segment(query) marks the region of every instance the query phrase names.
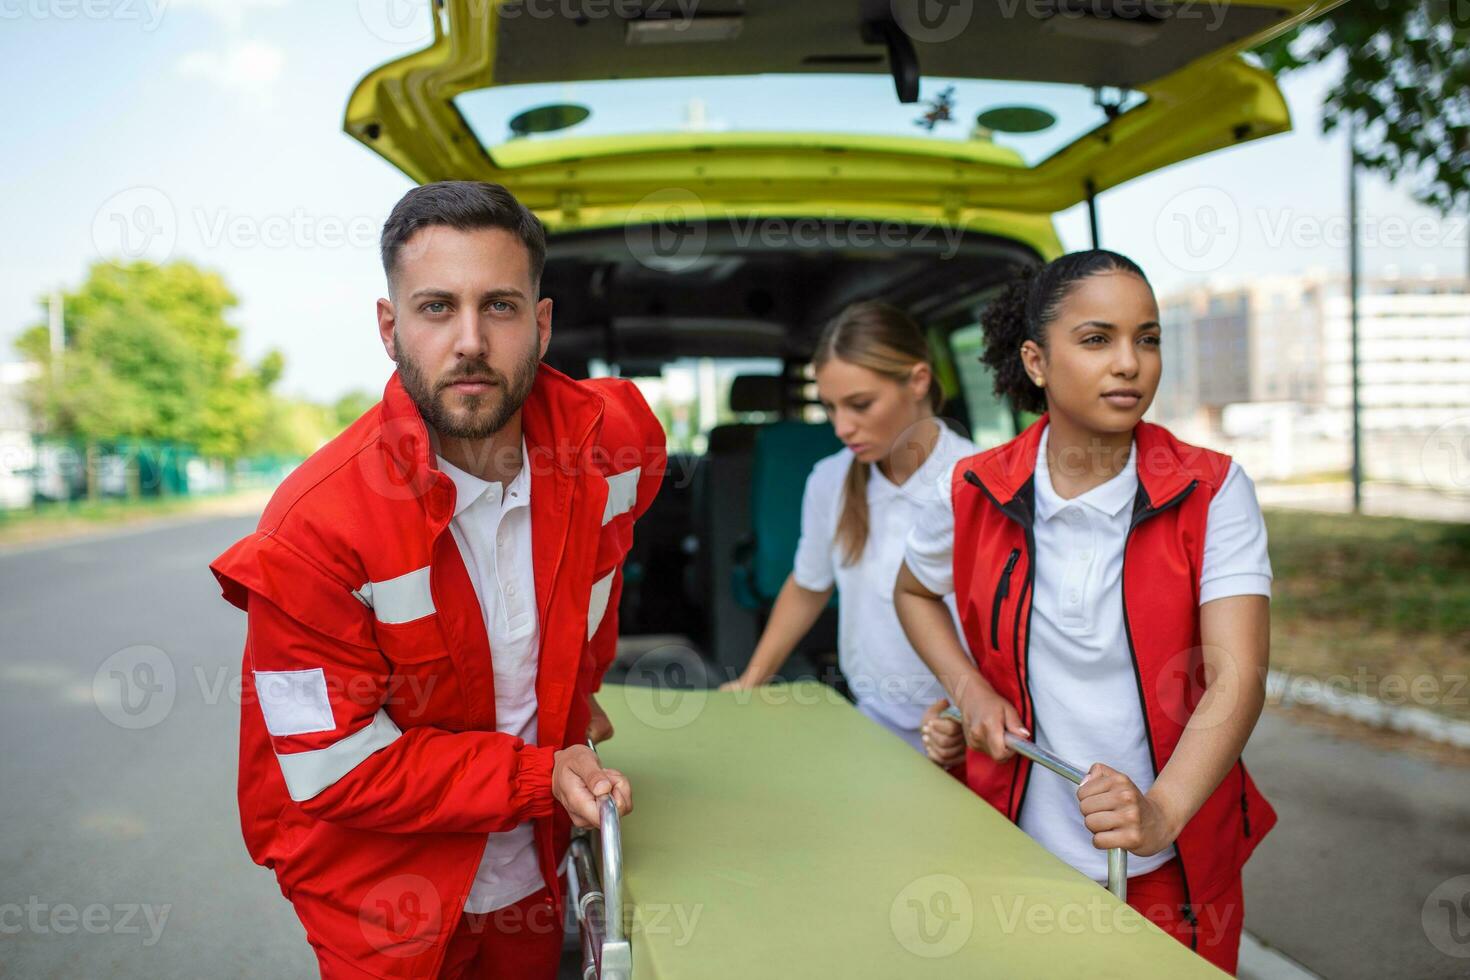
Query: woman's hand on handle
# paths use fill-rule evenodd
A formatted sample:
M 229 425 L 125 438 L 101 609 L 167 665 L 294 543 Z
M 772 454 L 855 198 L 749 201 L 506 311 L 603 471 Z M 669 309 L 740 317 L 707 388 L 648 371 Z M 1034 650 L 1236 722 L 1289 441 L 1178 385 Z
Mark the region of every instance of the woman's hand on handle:
M 1122 848 L 1140 857 L 1156 854 L 1174 842 L 1182 828 L 1171 816 L 1164 805 L 1139 789 L 1129 776 L 1098 762 L 1092 766 L 1076 793 L 1086 827 L 1093 835 L 1093 845 L 1099 849 Z
M 920 658 L 939 680 L 961 711 L 965 741 L 971 747 L 1001 762 L 1014 754 L 1005 744 L 1004 736 L 1007 731 L 1029 738 L 1030 734 L 1022 725 L 1019 713 L 986 682 L 961 644 L 953 619 L 941 596 L 932 592 L 919 581 L 905 563 L 901 562 L 894 590 L 895 611 L 908 640 Z
M 1030 739 L 1030 732 L 1022 724 L 1020 714 L 1010 702 L 995 692 L 977 673 L 958 695 L 959 706 L 964 719 L 964 737 L 969 747 L 984 753 L 997 762 L 1007 761 L 1016 753 L 1006 745 L 1005 736 L 1008 732 Z
M 925 713 L 921 725 L 922 739 L 928 758 L 943 768 L 952 768 L 964 762 L 966 744 L 961 723 L 952 717 L 945 716 L 941 713 L 949 707 L 949 700 L 941 699 L 931 704 Z

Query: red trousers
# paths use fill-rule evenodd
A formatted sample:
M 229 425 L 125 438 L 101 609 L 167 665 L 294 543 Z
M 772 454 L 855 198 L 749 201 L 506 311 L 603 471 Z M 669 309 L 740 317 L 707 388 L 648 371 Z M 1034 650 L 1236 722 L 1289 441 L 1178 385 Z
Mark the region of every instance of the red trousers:
M 1231 886 L 1210 902 L 1192 904 L 1191 910 L 1193 922 L 1186 919 L 1183 913 L 1185 902 L 1184 881 L 1178 859 L 1176 858 L 1155 870 L 1128 880 L 1128 904 L 1155 924 L 1222 970 L 1233 976 L 1236 971 L 1243 921 L 1243 898 L 1241 880 L 1238 876 Z
M 560 962 L 563 938 L 563 910 L 560 903 L 553 904 L 549 889 L 544 888 L 509 906 L 484 914 L 463 913 L 449 942 L 438 976 L 443 980 L 556 980 Z M 378 976 L 318 946 L 316 951 L 323 980 L 356 980 Z

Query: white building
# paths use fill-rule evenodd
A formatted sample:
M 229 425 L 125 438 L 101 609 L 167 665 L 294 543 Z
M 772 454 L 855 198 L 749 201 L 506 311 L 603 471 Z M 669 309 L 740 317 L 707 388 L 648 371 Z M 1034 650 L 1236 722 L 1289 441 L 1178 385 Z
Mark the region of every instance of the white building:
M 1359 298 L 1360 399 L 1362 424 L 1365 430 L 1432 430 L 1450 422 L 1470 420 L 1470 296 L 1463 279 L 1377 279 Z M 1326 407 L 1343 412 L 1350 412 L 1350 303 L 1344 284 L 1335 283 L 1324 298 L 1324 374 Z
M 1164 378 L 1152 416 L 1188 438 L 1211 445 L 1229 444 L 1243 456 L 1256 458 L 1260 475 L 1279 478 L 1346 469 L 1351 451 L 1350 305 L 1345 278 L 1322 275 L 1266 277 L 1241 285 L 1200 287 L 1160 299 L 1164 336 Z M 1441 453 L 1431 448 L 1470 439 L 1470 290 L 1463 278 L 1385 276 L 1362 281 L 1359 303 L 1359 391 L 1365 475 L 1371 478 L 1470 489 L 1470 483 L 1444 469 L 1465 467 L 1455 452 Z
M 22 396 L 22 386 L 38 372 L 38 365 L 26 362 L 0 363 L 0 508 L 9 509 L 31 506 L 33 482 L 30 473 L 36 465 L 36 449 L 32 438 L 30 420 Z

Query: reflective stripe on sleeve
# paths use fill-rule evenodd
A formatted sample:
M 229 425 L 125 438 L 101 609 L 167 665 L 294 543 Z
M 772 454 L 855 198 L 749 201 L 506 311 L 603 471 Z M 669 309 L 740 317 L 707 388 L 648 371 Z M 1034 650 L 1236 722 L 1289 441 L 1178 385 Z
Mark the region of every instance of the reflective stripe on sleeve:
M 294 801 L 299 802 L 310 799 L 328 788 L 375 752 L 387 746 L 400 736 L 401 731 L 384 710 L 380 709 L 368 725 L 324 748 L 294 753 L 276 753 L 289 794 Z
M 587 624 L 587 636 L 589 640 L 594 636 L 601 623 L 607 608 L 614 579 L 617 569 L 615 569 L 592 585 L 589 601 Z
M 608 494 L 602 521 L 604 526 L 615 517 L 632 509 L 637 499 L 637 487 L 642 467 L 634 467 L 627 471 L 606 476 L 608 487 Z
M 373 609 L 377 621 L 390 624 L 410 622 L 435 612 L 430 587 L 430 566 L 426 566 L 387 580 L 366 582 L 352 593 L 363 603 Z

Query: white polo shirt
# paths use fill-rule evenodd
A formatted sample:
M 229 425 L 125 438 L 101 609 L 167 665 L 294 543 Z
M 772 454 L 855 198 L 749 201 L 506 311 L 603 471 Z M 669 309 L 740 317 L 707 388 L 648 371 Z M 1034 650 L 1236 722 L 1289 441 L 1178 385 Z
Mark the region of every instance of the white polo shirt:
M 532 558 L 529 467 L 524 464 L 509 486 L 481 479 L 450 464 L 441 455 L 437 465 L 456 485 L 455 511 L 449 527 L 464 562 L 481 607 L 492 657 L 497 730 L 535 743 L 537 735 L 537 704 L 535 688 L 538 668 L 539 637 Z M 485 913 L 507 906 L 539 890 L 545 884 L 535 852 L 532 822 L 528 821 L 509 831 L 488 834 L 480 865 L 464 907 L 466 912 Z M 522 440 L 523 461 L 529 458 Z
M 940 486 L 957 460 L 976 453 L 975 445 L 940 422 L 940 433 L 933 450 L 902 485 L 894 485 L 875 464 L 868 464 L 867 492 L 869 531 L 866 548 L 857 562 L 847 566 L 843 550 L 836 540 L 836 528 L 843 504 L 844 485 L 854 454 L 846 448 L 818 462 L 807 479 L 802 504 L 801 533 L 794 560 L 793 577 L 799 586 L 818 593 L 836 585 L 838 593 L 838 662 L 861 711 L 899 735 L 920 752 L 924 751 L 918 729 L 927 706 L 945 695 L 942 687 L 908 642 L 894 610 L 893 592 L 908 530 L 922 508 L 948 496 L 948 488 Z
M 1049 429 L 1042 432 L 1035 469 L 1035 572 L 1029 652 L 1029 688 L 1035 709 L 1034 737 L 1038 745 L 1083 768 L 1099 761 L 1126 774 L 1146 793 L 1155 781 L 1144 720 L 1123 622 L 1122 583 L 1123 551 L 1138 485 L 1135 441 L 1124 468 L 1110 480 L 1070 500 L 1059 497 L 1054 489 L 1046 459 Z M 1270 595 L 1271 575 L 1264 522 L 1249 478 L 1234 461 L 1209 506 L 1200 582 L 1200 604 L 1232 595 Z M 1075 784 L 1037 767 L 1031 774 L 1018 825 L 1054 854 L 1097 881 L 1106 881 L 1106 853 L 1093 847 L 1078 804 Z M 949 497 L 926 510 L 908 538 L 904 559 L 917 579 L 937 594 L 953 593 L 953 503 Z M 1129 877 L 1153 871 L 1175 855 L 1172 845 L 1154 856 L 1129 858 Z

